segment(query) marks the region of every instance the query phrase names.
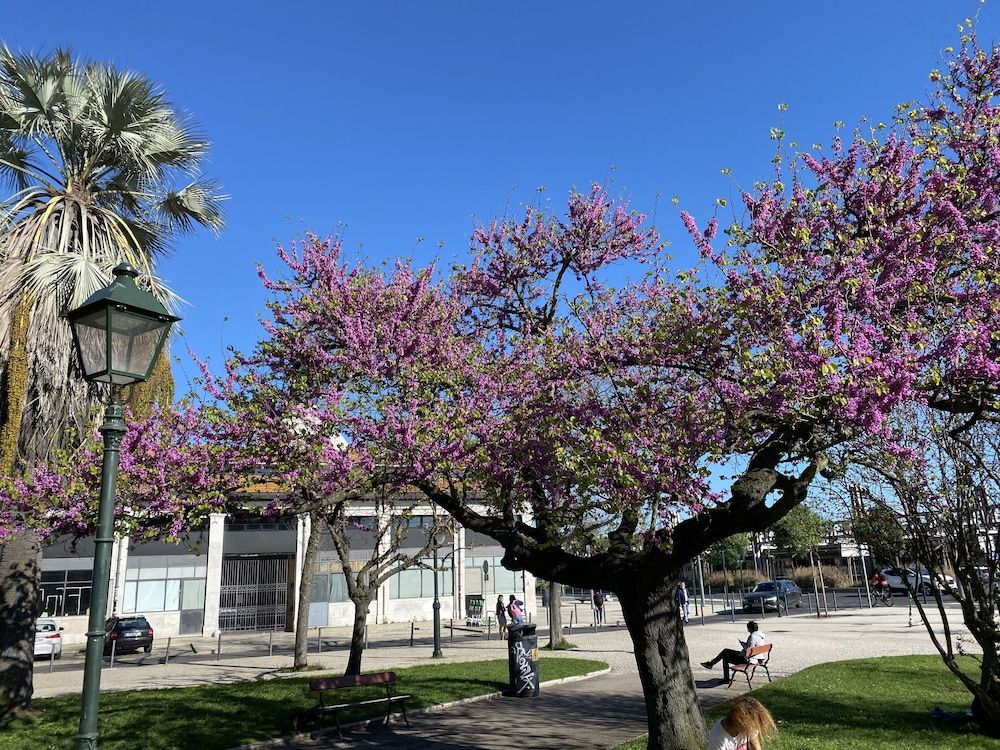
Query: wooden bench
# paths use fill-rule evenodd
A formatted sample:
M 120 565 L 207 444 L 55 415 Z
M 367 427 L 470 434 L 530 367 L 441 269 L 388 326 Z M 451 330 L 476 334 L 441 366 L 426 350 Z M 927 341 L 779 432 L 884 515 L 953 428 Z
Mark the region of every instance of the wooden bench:
M 342 710 L 363 706 L 385 704 L 386 710 L 384 723 L 389 724 L 393 704 L 399 703 L 402 709 L 404 719 L 409 727 L 404 701 L 411 695 L 393 693 L 393 686 L 397 680 L 395 672 L 381 672 L 334 678 L 322 678 L 309 681 L 310 689 L 320 693 L 320 705 L 303 711 L 293 717 L 292 727 L 296 732 L 305 719 L 314 718 L 318 721 L 325 713 L 334 713 L 339 737 L 343 738 L 339 715 Z M 385 686 L 385 695 L 381 697 L 327 704 L 326 699 L 327 691 L 339 690 L 378 685 Z
M 748 658 L 749 663 L 741 664 L 729 663 L 730 679 L 727 689 L 731 687 L 736 677 L 737 673 L 743 673 L 747 680 L 748 685 L 748 689 L 752 690 L 752 680 L 758 667 L 763 669 L 767 677 L 769 683 L 772 681 L 768 669 L 768 664 L 773 644 L 765 644 L 752 648 L 749 653 Z M 762 659 L 758 663 L 757 659 Z

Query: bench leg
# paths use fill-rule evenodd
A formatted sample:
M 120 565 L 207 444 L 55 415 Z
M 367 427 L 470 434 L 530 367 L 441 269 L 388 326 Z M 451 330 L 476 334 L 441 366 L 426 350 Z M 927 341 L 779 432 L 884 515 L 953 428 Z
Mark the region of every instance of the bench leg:
M 339 739 L 343 740 L 342 728 L 340 723 L 339 716 L 339 711 L 334 711 L 336 726 L 338 733 Z
M 407 716 L 405 704 L 405 700 L 404 700 L 400 702 L 401 704 L 402 709 L 404 717 L 404 720 L 407 726 L 409 726 L 408 716 Z

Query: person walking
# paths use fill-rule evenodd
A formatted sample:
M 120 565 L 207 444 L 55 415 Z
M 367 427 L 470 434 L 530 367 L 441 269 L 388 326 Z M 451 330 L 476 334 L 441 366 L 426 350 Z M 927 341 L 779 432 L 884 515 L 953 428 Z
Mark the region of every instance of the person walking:
M 734 700 L 727 714 L 714 725 L 709 734 L 708 750 L 762 750 L 762 741 L 774 733 L 776 729 L 774 720 L 767 708 L 754 698 L 747 696 L 743 696 Z
M 595 611 L 595 624 L 604 624 L 604 610 L 605 598 L 602 592 L 598 590 L 595 592 L 593 600 Z
M 507 639 L 507 614 L 502 593 L 498 598 L 495 611 L 499 629 L 500 639 Z
M 680 616 L 683 623 L 689 623 L 689 596 L 685 581 L 681 580 L 677 585 L 675 596 Z
M 746 625 L 749 635 L 746 641 L 740 641 L 742 650 L 724 649 L 713 659 L 700 664 L 707 669 L 713 669 L 716 663 L 723 661 L 723 680 L 729 683 L 729 664 L 750 664 L 750 650 L 767 642 L 764 635 L 760 630 L 757 623 L 751 619 Z M 755 657 L 755 661 L 761 661 L 761 657 Z

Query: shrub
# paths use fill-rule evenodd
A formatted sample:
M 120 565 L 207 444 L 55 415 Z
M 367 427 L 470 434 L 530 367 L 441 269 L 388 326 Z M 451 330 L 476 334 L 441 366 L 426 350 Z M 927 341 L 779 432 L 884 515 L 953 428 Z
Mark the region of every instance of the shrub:
M 823 570 L 823 582 L 827 588 L 845 588 L 852 586 L 852 581 L 845 570 L 839 567 L 825 566 Z M 787 577 L 794 581 L 802 590 L 814 590 L 813 568 L 807 566 L 795 567 Z M 817 571 L 817 583 L 818 581 L 818 569 Z
M 734 570 L 728 571 L 725 579 L 722 571 L 714 571 L 705 577 L 705 582 L 706 588 L 710 587 L 716 592 L 723 590 L 724 583 L 727 579 L 729 588 L 744 589 L 751 588 L 761 581 L 766 580 L 766 576 L 759 572 L 751 569 L 752 570 Z

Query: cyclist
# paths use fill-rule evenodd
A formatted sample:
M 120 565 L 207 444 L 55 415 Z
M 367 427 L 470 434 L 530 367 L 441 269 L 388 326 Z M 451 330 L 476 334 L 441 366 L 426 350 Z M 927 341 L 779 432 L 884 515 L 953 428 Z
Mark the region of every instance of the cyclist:
M 871 585 L 874 595 L 882 597 L 884 599 L 890 596 L 889 583 L 886 577 L 881 571 L 875 570 L 872 575 Z

